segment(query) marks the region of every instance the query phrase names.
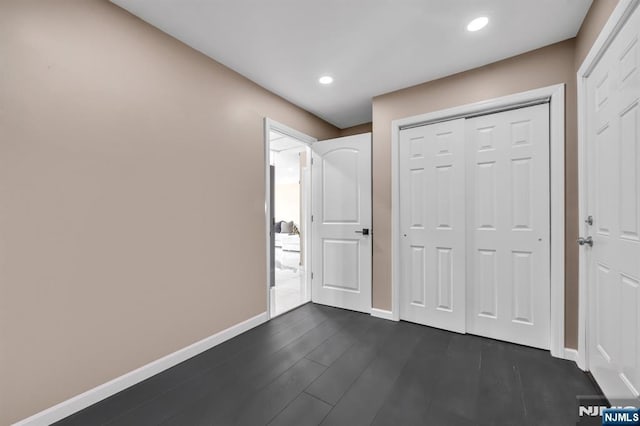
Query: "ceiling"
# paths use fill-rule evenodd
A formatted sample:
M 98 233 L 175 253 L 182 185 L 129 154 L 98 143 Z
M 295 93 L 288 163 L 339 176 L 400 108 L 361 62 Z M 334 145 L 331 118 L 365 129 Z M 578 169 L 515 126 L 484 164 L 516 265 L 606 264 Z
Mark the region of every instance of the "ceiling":
M 299 156 L 300 152 L 296 150 L 285 150 L 287 151 L 272 152 L 273 161 L 272 165 L 275 165 L 275 184 L 298 184 L 300 179 L 300 158 Z
M 296 150 L 296 152 L 300 152 L 304 150 L 306 146 L 305 144 L 293 138 L 275 131 L 270 131 L 270 150 L 277 152 L 288 150 Z
M 340 128 L 344 128 L 371 121 L 371 101 L 372 97 L 490 63 L 575 36 L 592 0 L 270 0 L 110 0 L 146 21 L 264 87 Z M 489 16 L 489 26 L 475 33 L 466 32 L 466 24 L 476 16 Z M 317 79 L 326 73 L 336 79 L 332 85 L 322 86 Z
M 298 140 L 275 131 L 270 131 L 270 147 L 271 165 L 275 165 L 275 184 L 297 184 L 300 179 L 300 153 L 306 150 L 306 145 Z

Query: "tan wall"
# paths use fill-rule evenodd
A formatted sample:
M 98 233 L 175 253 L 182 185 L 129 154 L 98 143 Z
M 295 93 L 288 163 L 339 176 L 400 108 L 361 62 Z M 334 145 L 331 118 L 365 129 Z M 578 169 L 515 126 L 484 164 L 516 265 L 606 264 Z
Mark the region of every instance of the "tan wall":
M 343 129 L 340 132 L 340 137 L 350 136 L 353 135 L 372 132 L 372 123 L 365 123 L 363 124 Z
M 576 38 L 576 55 L 575 53 L 576 72 L 584 60 L 593 44 L 613 11 L 620 0 L 594 0 L 586 17 L 585 18 Z
M 267 116 L 321 139 L 337 137 L 339 130 L 288 103 L 104 0 L 1 0 L 0 11 L 0 425 L 19 420 L 266 310 L 264 212 L 263 116 Z
M 567 347 L 577 348 L 578 292 L 578 250 L 575 241 L 578 235 L 577 127 L 576 86 L 576 51 L 579 47 L 579 55 L 585 55 L 611 12 L 618 0 L 595 0 L 577 39 L 568 40 L 476 69 L 374 98 L 373 103 L 373 227 L 375 231 L 373 255 L 373 306 L 382 309 L 391 309 L 391 126 L 391 120 L 434 111 L 560 83 L 566 84 L 566 162 L 565 166 L 566 192 L 566 282 L 565 343 Z

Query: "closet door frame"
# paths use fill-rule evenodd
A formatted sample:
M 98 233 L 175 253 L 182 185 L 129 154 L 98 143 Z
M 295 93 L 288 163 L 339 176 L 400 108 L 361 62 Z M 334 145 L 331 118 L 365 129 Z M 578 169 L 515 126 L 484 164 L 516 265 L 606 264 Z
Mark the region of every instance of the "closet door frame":
M 550 165 L 551 251 L 550 350 L 552 356 L 576 361 L 577 351 L 565 348 L 564 328 L 565 324 L 565 160 L 565 84 L 560 84 L 447 109 L 400 119 L 392 121 L 391 131 L 392 143 L 392 304 L 391 318 L 398 322 L 400 318 L 400 272 L 401 268 L 400 249 L 400 207 L 399 150 L 400 130 L 460 118 L 467 118 L 548 102 L 550 106 Z

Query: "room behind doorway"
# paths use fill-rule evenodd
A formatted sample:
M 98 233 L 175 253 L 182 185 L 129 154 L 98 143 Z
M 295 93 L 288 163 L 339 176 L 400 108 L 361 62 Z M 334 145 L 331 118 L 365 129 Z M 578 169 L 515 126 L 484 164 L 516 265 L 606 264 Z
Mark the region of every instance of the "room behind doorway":
M 275 130 L 269 130 L 269 160 L 271 171 L 271 190 L 272 242 L 271 251 L 272 255 L 270 281 L 270 310 L 272 316 L 277 316 L 309 301 L 310 296 L 307 283 L 307 266 L 305 260 L 306 216 L 308 201 L 309 157 L 307 144 L 293 137 Z

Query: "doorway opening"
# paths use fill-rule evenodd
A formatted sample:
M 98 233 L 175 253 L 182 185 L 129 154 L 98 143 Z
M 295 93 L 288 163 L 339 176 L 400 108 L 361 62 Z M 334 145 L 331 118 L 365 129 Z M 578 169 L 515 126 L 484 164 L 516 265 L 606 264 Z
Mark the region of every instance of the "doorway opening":
M 310 233 L 309 223 L 310 207 L 310 144 L 314 139 L 267 119 L 265 139 L 267 143 L 266 152 L 268 163 L 267 229 L 268 233 L 268 300 L 270 316 L 274 317 L 282 314 L 310 301 L 311 297 L 310 285 L 310 274 L 308 250 Z

